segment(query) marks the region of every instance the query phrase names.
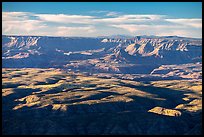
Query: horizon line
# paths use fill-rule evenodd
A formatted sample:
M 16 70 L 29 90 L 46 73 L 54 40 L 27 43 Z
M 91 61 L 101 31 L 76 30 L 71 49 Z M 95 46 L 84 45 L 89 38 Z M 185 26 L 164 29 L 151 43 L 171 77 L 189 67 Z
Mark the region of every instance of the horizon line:
M 62 36 L 46 35 L 25 35 L 21 34 L 23 35 L 9 34 L 2 34 L 2 36 L 23 36 L 21 37 L 25 36 L 24 37 L 28 36 L 35 37 L 57 37 L 72 38 L 96 38 L 111 37 L 119 37 L 117 36 L 121 37 L 119 36 L 132 37 L 139 37 L 137 36 L 141 37 L 145 37 L 143 36 L 148 37 L 159 37 L 157 38 L 162 37 L 174 37 L 187 38 L 202 39 L 202 37 L 189 37 L 178 35 L 160 35 L 162 36 L 154 35 L 128 35 L 118 34 L 114 35 L 98 36 L 93 37 L 95 36 Z

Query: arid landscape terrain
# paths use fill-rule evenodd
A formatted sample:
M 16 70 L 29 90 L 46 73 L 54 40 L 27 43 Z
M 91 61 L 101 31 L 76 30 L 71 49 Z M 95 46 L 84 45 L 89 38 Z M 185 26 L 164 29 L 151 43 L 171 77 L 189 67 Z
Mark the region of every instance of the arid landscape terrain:
M 101 1 L 85 2 L 12 2 L 2 2 L 2 109 L 2 135 L 199 135 L 203 135 L 202 122 L 202 14 L 202 1 L 184 2 L 105 2 Z
M 2 72 L 2 131 L 4 135 L 19 134 L 49 134 L 53 135 L 68 134 L 76 135 L 89 134 L 103 134 L 148 135 L 193 135 L 202 133 L 202 44 L 202 39 L 197 39 L 171 36 L 165 37 L 144 37 L 122 38 L 118 37 L 110 38 L 74 38 L 23 36 L 2 36 L 2 59 L 3 63 Z
M 88 76 L 82 73 L 66 72 L 55 68 L 45 69 L 26 68 L 24 69 L 3 69 L 2 79 L 3 81 L 2 97 L 3 101 L 3 134 L 201 134 L 202 125 L 201 121 L 202 109 L 202 82 L 193 80 L 171 80 L 151 81 L 144 83 L 131 80 L 127 80 L 119 77 L 103 78 L 95 76 Z

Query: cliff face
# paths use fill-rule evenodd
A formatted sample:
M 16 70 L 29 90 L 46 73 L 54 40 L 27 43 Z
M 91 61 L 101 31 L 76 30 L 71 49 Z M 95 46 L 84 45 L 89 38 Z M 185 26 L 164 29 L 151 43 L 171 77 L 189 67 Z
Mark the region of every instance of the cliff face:
M 44 68 L 55 67 L 62 68 L 71 69 L 76 66 L 77 63 L 80 67 L 80 62 L 85 62 L 85 64 L 91 64 L 92 70 L 109 72 L 113 73 L 114 72 L 118 73 L 120 70 L 124 70 L 123 67 L 129 67 L 130 64 L 135 65 L 149 65 L 151 70 L 159 65 L 178 64 L 201 62 L 202 52 L 202 40 L 200 39 L 185 38 L 175 37 L 138 37 L 128 38 L 124 39 L 118 38 L 84 38 L 48 37 L 21 36 L 2 36 L 2 55 L 3 67 L 35 67 Z M 114 70 L 110 68 L 105 69 L 97 66 L 109 66 L 111 65 L 118 69 Z M 79 67 L 81 71 L 85 71 L 83 69 Z M 152 72 L 149 69 L 148 73 Z M 140 73 L 135 71 L 134 73 Z

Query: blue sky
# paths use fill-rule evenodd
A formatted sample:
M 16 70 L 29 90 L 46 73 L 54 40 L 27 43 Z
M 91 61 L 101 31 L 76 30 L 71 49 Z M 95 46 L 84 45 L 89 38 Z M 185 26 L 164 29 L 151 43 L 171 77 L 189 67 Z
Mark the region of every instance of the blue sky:
M 94 36 L 115 35 L 119 34 L 130 35 L 173 35 L 202 38 L 202 2 L 50 2 L 52 3 L 44 2 L 3 2 L 2 7 L 2 20 L 3 34 L 10 35 L 38 35 L 61 36 Z

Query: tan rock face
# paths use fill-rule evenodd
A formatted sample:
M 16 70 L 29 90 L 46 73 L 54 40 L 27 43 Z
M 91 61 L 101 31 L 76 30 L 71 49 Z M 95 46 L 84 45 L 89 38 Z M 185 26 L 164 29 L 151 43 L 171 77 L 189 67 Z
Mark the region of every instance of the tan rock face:
M 197 112 L 202 110 L 202 99 L 194 99 L 194 100 L 190 102 L 187 104 L 178 104 L 180 105 L 176 106 L 176 109 L 181 109 L 185 110 L 189 112 Z
M 171 116 L 181 116 L 181 112 L 177 110 L 172 109 L 168 109 L 161 107 L 154 107 L 154 108 L 148 111 L 149 112 L 150 112 L 162 115 Z
M 35 95 L 31 95 L 26 98 L 26 103 L 30 103 L 38 101 L 40 98 Z
M 3 89 L 2 92 L 2 96 L 6 96 L 11 94 L 15 92 L 12 91 L 12 88 L 6 88 L 8 89 Z

